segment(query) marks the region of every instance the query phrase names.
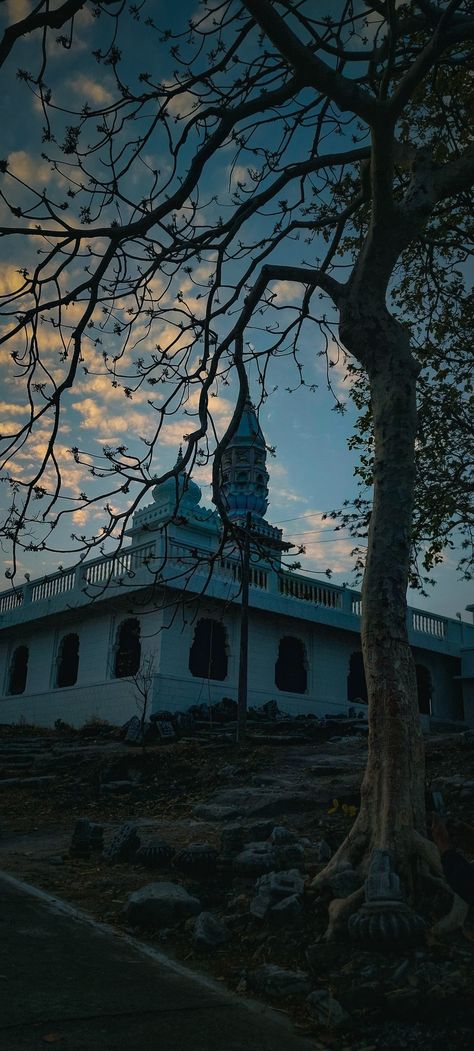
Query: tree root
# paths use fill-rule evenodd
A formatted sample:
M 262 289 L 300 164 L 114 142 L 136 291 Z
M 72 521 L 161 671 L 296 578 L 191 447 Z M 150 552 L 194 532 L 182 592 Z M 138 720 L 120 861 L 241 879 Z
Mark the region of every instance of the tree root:
M 439 853 L 437 848 L 434 843 L 427 839 L 414 829 L 411 834 L 411 849 L 413 856 L 417 858 L 426 864 L 431 872 L 444 879 L 444 875 Z
M 370 860 L 369 842 L 370 838 L 366 826 L 357 830 L 357 820 L 351 831 L 325 867 L 313 879 L 309 885 L 310 893 L 320 888 L 345 864 L 349 863 L 355 867 L 365 870 Z M 437 889 L 443 886 L 448 890 L 438 850 L 435 844 L 413 829 L 405 840 L 399 864 L 409 864 L 409 859 L 419 862 L 423 879 Z M 346 926 L 350 915 L 356 912 L 362 904 L 365 896 L 365 888 L 361 887 L 346 898 L 334 898 L 328 906 L 329 922 L 324 938 L 328 940 L 336 938 Z M 449 913 L 441 918 L 431 929 L 431 933 L 435 936 L 445 935 L 462 927 L 470 907 L 458 895 L 454 894 L 452 907 Z
M 435 936 L 442 936 L 463 928 L 470 906 L 461 898 L 456 894 L 454 894 L 452 907 L 449 913 L 441 918 L 431 929 L 431 933 Z
M 364 888 L 360 888 L 349 896 L 341 899 L 333 899 L 328 906 L 329 922 L 324 938 L 329 941 L 335 938 L 345 926 L 350 915 L 358 909 L 364 897 Z
M 439 854 L 437 847 L 414 830 L 411 837 L 415 856 L 427 865 L 433 875 L 428 877 L 438 886 L 441 882 L 447 887 Z M 466 919 L 470 906 L 461 898 L 453 892 L 453 900 L 451 910 L 432 926 L 430 933 L 436 937 L 446 935 L 462 928 Z
M 358 863 L 363 855 L 368 839 L 367 833 L 363 832 L 356 833 L 356 822 L 351 831 L 340 846 L 334 855 L 320 873 L 317 874 L 310 883 L 310 888 L 318 888 L 323 884 L 328 881 L 333 874 L 345 863 Z

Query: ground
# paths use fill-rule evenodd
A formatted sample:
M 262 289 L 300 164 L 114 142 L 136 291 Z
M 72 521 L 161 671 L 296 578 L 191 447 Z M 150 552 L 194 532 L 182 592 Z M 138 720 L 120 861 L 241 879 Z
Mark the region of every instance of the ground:
M 388 951 L 360 948 L 343 939 L 329 944 L 323 940 L 330 892 L 305 896 L 303 919 L 275 924 L 249 913 L 257 876 L 247 878 L 222 861 L 216 874 L 191 879 L 176 868 L 151 872 L 132 861 L 108 865 L 98 851 L 85 858 L 72 857 L 69 850 L 76 819 L 84 817 L 103 825 L 106 845 L 124 822 L 136 823 L 142 843 L 159 837 L 178 850 L 192 843 L 208 843 L 220 849 L 220 832 L 230 824 L 241 825 L 247 840 L 266 839 L 274 826 L 287 827 L 306 848 L 300 870 L 311 879 L 321 868 L 316 847 L 323 838 L 334 852 L 350 826 L 365 761 L 366 737 L 362 726 L 341 722 L 325 729 L 310 721 L 254 725 L 246 750 L 235 750 L 231 727 L 199 725 L 190 738 L 146 748 L 126 745 L 117 730 L 97 723 L 76 732 L 64 726 L 54 731 L 27 727 L 3 727 L 0 748 L 0 868 L 79 906 L 97 918 L 122 928 L 128 925 L 123 911 L 130 892 L 160 879 L 182 883 L 211 911 L 227 923 L 230 938 L 224 947 L 204 954 L 193 945 L 193 920 L 161 931 L 144 930 L 140 935 L 197 970 L 205 970 L 242 994 L 259 995 L 292 1016 L 297 1028 L 313 1037 L 316 1049 L 412 1048 L 431 1050 L 471 1047 L 473 1026 L 474 924 L 470 915 L 463 931 L 441 942 L 429 937 L 417 947 Z M 448 813 L 470 824 L 474 797 L 474 745 L 462 735 L 443 734 L 427 739 L 427 787 L 443 792 Z M 306 974 L 312 990 L 326 990 L 344 1010 L 343 1021 L 315 1019 L 304 996 L 283 998 L 257 982 L 259 966 L 269 963 Z M 450 903 L 447 893 L 425 900 L 427 925 Z M 200 807 L 227 805 L 219 820 L 208 820 L 219 814 Z M 468 838 L 459 844 L 469 858 L 474 844 Z

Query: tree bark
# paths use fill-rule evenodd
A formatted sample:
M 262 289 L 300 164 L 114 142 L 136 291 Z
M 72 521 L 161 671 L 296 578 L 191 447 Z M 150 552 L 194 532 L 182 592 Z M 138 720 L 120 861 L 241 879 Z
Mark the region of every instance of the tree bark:
M 371 847 L 393 851 L 407 876 L 407 858 L 413 829 L 421 833 L 425 831 L 424 780 L 424 755 L 418 708 L 415 666 L 408 640 L 406 592 L 408 588 L 415 467 L 414 460 L 416 431 L 416 366 L 409 349 L 407 337 L 396 321 L 383 325 L 384 346 L 378 350 L 368 368 L 370 384 L 374 433 L 374 485 L 373 508 L 369 530 L 367 559 L 362 592 L 362 644 L 369 699 L 369 757 L 361 793 L 361 822 L 366 824 Z
M 418 708 L 415 666 L 408 639 L 406 595 L 409 575 L 415 464 L 417 365 L 411 353 L 407 334 L 399 323 L 388 315 L 384 304 L 375 312 L 371 303 L 370 319 L 362 315 L 360 303 L 350 305 L 341 312 L 341 335 L 347 348 L 366 368 L 370 382 L 374 440 L 374 493 L 362 594 L 362 645 L 368 692 L 368 716 L 369 720 L 368 761 L 361 789 L 360 811 L 348 836 L 326 868 L 315 880 L 316 885 L 343 861 L 349 860 L 366 873 L 373 850 L 389 851 L 408 899 L 414 901 L 413 863 L 425 831 L 424 774 L 424 751 Z M 364 298 L 365 304 L 372 302 L 368 293 Z

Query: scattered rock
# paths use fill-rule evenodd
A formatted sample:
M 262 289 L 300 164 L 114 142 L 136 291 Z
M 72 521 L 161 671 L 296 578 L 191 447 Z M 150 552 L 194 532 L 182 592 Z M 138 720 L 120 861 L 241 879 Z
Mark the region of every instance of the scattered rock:
M 109 863 L 132 860 L 140 846 L 140 840 L 136 826 L 129 823 L 126 823 L 121 827 L 113 838 L 109 846 L 103 850 L 103 858 Z
M 125 725 L 126 733 L 124 740 L 125 744 L 130 745 L 142 745 L 144 742 L 145 733 L 140 720 L 137 716 L 133 716 Z
M 129 898 L 125 911 L 127 918 L 132 925 L 157 929 L 172 926 L 191 915 L 198 915 L 201 911 L 201 902 L 195 897 L 190 895 L 185 888 L 180 885 L 167 882 L 156 882 L 148 885 L 133 893 Z
M 307 790 L 287 790 L 280 792 L 276 790 L 263 788 L 258 790 L 250 787 L 227 789 L 218 792 L 211 801 L 212 805 L 231 809 L 232 816 L 249 815 L 275 816 L 287 813 L 297 812 L 314 809 L 314 792 Z M 204 816 L 201 812 L 198 816 Z
M 250 913 L 259 919 L 272 918 L 277 922 L 285 922 L 293 918 L 298 919 L 302 913 L 302 898 L 304 891 L 304 881 L 296 868 L 285 872 L 272 872 L 261 877 L 256 884 L 257 893 L 250 903 Z M 279 908 L 280 903 L 283 907 Z
M 327 990 L 317 990 L 310 993 L 306 1000 L 311 1015 L 319 1024 L 325 1028 L 336 1028 L 345 1024 L 350 1018 L 339 1002 L 332 997 Z
M 363 885 L 363 879 L 357 874 L 349 863 L 345 863 L 328 876 L 327 883 L 332 893 L 335 898 L 344 898 L 349 896 L 357 890 Z
M 203 911 L 197 917 L 194 929 L 194 942 L 197 948 L 204 950 L 210 950 L 219 947 L 227 942 L 228 938 L 228 931 L 225 925 L 216 917 L 212 913 Z
M 276 965 L 270 964 L 265 964 L 248 974 L 248 981 L 250 986 L 272 997 L 284 998 L 291 997 L 302 997 L 307 995 L 310 989 L 310 982 L 306 972 L 286 970 Z
M 143 865 L 148 868 L 152 869 L 169 866 L 175 853 L 174 848 L 164 841 L 160 840 L 154 840 L 141 846 L 137 851 L 135 857 L 136 862 Z
M 270 837 L 271 842 L 278 847 L 289 844 L 295 844 L 297 839 L 296 835 L 285 827 L 283 826 L 275 826 L 272 831 Z
M 246 832 L 248 839 L 254 842 L 266 841 L 270 836 L 274 827 L 274 822 L 270 820 L 264 821 L 256 821 L 247 826 Z
M 237 855 L 234 862 L 234 866 L 237 873 L 246 876 L 256 876 L 263 873 L 267 873 L 273 870 L 277 862 L 277 858 L 276 853 L 271 844 L 255 842 L 249 844 L 244 850 Z
M 332 856 L 332 852 L 331 848 L 327 842 L 323 839 L 315 844 L 313 848 L 313 852 L 317 861 L 320 863 L 325 863 L 329 861 Z
M 221 850 L 224 855 L 233 855 L 238 853 L 243 849 L 244 839 L 243 829 L 241 825 L 235 824 L 234 825 L 230 825 L 222 830 L 220 842 L 221 846 Z
M 304 867 L 305 852 L 303 845 L 299 843 L 295 843 L 284 845 L 276 848 L 277 862 L 278 866 L 285 868 L 296 865 L 297 866 Z
M 241 812 L 239 808 L 228 806 L 209 804 L 200 804 L 194 808 L 193 812 L 195 816 L 205 821 L 214 822 L 225 822 L 233 819 L 239 816 Z
M 290 923 L 294 924 L 300 922 L 303 916 L 303 906 L 298 895 L 292 895 L 283 899 L 275 905 L 271 907 L 268 914 L 268 918 L 273 922 L 283 925 Z
M 93 850 L 103 850 L 103 826 L 90 822 L 87 818 L 77 819 L 71 842 L 69 853 L 71 857 L 77 857 L 88 858 Z

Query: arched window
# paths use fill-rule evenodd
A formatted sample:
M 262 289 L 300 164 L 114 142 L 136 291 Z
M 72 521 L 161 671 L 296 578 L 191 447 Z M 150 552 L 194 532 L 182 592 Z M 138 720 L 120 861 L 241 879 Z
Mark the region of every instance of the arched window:
M 140 631 L 140 621 L 136 618 L 130 618 L 122 621 L 118 628 L 115 650 L 114 669 L 114 677 L 119 678 L 135 675 L 139 670 L 141 654 Z
M 228 661 L 226 646 L 226 630 L 222 623 L 213 619 L 202 619 L 197 622 L 195 630 L 194 637 L 189 656 L 189 670 L 194 677 L 206 678 L 222 681 L 227 677 Z
M 27 675 L 29 651 L 27 646 L 21 645 L 16 648 L 13 652 L 9 671 L 8 694 L 13 695 L 20 695 L 25 691 Z
M 75 684 L 77 680 L 79 661 L 79 636 L 74 633 L 63 636 L 59 644 L 57 664 L 56 687 L 62 687 L 71 686 Z
M 299 638 L 287 636 L 280 639 L 278 657 L 275 668 L 275 684 L 279 690 L 297 693 L 305 693 L 307 689 L 307 664 L 304 644 Z
M 362 652 L 356 651 L 351 655 L 349 665 L 349 672 L 347 680 L 347 699 L 351 702 L 357 702 L 368 703 L 368 694 Z
M 431 677 L 429 670 L 425 666 L 417 664 L 415 667 L 416 673 L 419 713 L 431 715 L 432 686 Z

